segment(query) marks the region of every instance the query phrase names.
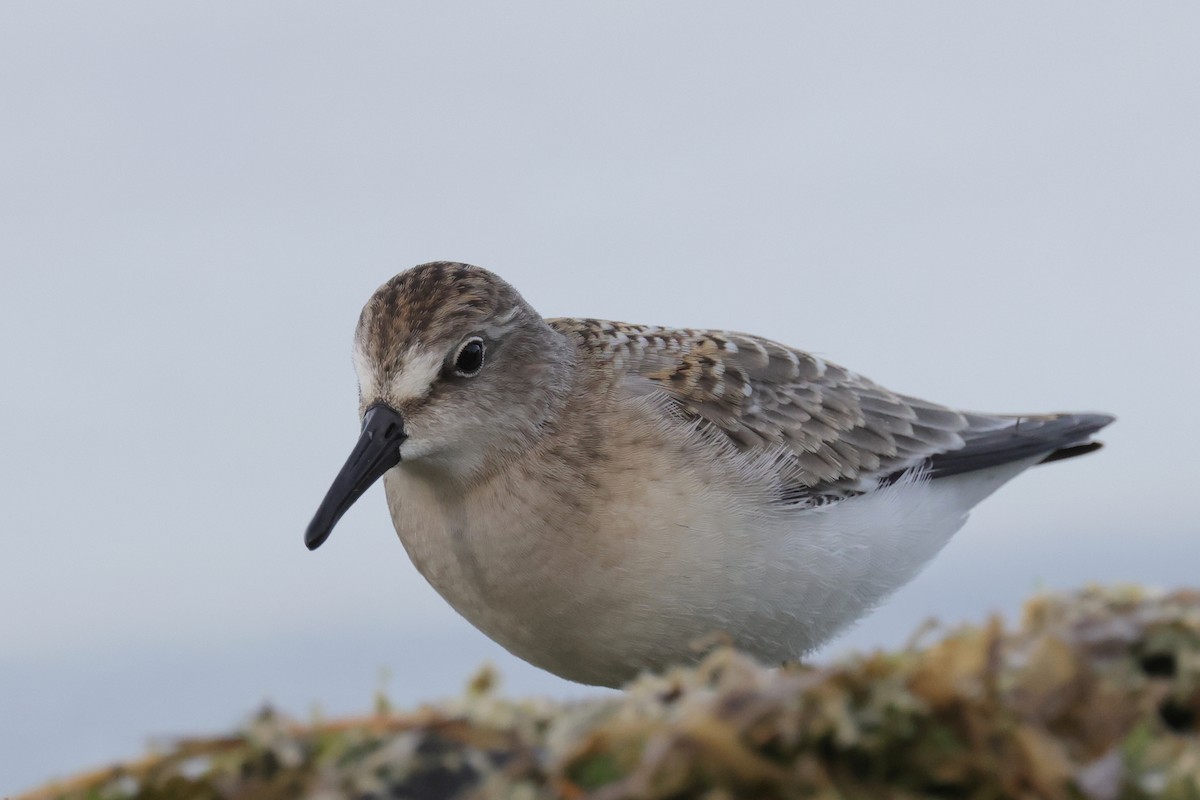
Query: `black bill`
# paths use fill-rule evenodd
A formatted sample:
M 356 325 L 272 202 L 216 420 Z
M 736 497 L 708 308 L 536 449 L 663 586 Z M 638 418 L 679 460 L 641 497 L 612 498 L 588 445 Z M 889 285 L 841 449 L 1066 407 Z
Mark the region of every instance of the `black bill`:
M 381 476 L 401 461 L 400 446 L 407 437 L 401 415 L 386 404 L 375 404 L 364 413 L 361 435 L 353 451 L 336 477 L 308 527 L 305 534 L 305 545 L 313 551 L 326 540 L 347 509 Z

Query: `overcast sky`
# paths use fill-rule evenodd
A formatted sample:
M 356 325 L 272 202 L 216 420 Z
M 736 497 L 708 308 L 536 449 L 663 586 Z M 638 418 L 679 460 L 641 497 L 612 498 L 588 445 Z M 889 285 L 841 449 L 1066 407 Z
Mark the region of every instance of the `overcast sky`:
M 301 532 L 358 434 L 349 338 L 361 304 L 391 274 L 428 259 L 460 259 L 498 271 L 543 313 L 751 331 L 814 351 L 902 391 L 965 408 L 1000 411 L 1099 410 L 1119 414 L 1100 454 L 1031 471 L 995 495 L 917 581 L 828 651 L 901 642 L 924 618 L 979 619 L 993 608 L 1012 613 L 1034 587 L 1125 580 L 1169 586 L 1194 581 L 1200 553 L 1196 507 L 1200 249 L 1200 5 L 1191 2 L 719 4 L 693 2 L 526 3 L 25 2 L 0 8 L 0 486 L 0 793 L 140 751 L 149 738 L 226 731 L 268 699 L 297 714 L 365 711 L 383 677 L 401 704 L 455 693 L 485 658 L 500 665 L 510 692 L 574 696 L 589 692 L 515 661 L 456 616 L 408 564 L 376 487 L 353 508 L 326 547 L 308 553 Z

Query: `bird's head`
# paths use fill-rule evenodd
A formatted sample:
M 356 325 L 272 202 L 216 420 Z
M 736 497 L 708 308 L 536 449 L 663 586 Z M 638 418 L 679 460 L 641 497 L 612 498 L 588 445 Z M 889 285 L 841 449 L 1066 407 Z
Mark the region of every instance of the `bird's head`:
M 466 481 L 533 446 L 541 430 L 565 400 L 572 363 L 568 342 L 548 325 L 508 283 L 484 269 L 458 263 L 434 262 L 400 273 L 378 289 L 362 309 L 354 339 L 354 363 L 358 378 L 362 435 L 306 532 L 306 544 L 313 550 L 322 543 L 345 510 L 388 470 L 403 464 L 448 481 Z

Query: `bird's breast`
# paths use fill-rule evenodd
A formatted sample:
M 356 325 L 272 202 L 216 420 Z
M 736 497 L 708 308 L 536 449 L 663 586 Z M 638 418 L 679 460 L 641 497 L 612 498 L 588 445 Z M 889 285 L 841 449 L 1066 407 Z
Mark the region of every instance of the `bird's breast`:
M 415 566 L 450 604 L 477 627 L 517 655 L 565 677 L 590 683 L 615 684 L 633 676 L 641 667 L 662 665 L 686 655 L 689 642 L 712 632 L 729 589 L 729 561 L 755 559 L 744 549 L 755 541 L 751 516 L 713 476 L 692 467 L 671 442 L 660 442 L 646 449 L 644 459 L 581 474 L 564 463 L 517 464 L 485 485 L 466 491 L 446 491 L 432 477 L 400 468 L 384 476 L 389 507 L 398 534 Z

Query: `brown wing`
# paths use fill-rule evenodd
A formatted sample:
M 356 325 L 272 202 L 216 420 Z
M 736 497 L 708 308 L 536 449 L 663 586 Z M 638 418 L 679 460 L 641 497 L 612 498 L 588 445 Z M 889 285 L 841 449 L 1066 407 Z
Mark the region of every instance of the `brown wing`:
M 939 405 L 894 393 L 848 370 L 814 356 L 759 337 L 731 332 L 670 329 L 593 320 L 551 319 L 551 325 L 577 338 L 586 351 L 628 373 L 655 382 L 678 403 L 682 414 L 708 422 L 742 451 L 789 451 L 794 457 L 796 487 L 811 495 L 836 494 L 869 488 L 882 476 L 920 464 L 932 455 L 963 448 L 963 434 L 974 422 L 968 415 Z
M 910 468 L 921 466 L 935 479 L 1045 454 L 1047 461 L 1078 455 L 1100 447 L 1089 436 L 1115 419 L 1104 414 L 991 415 L 964 412 L 891 391 L 840 366 L 764 338 L 732 332 L 662 328 L 586 319 L 555 319 L 549 324 L 574 338 L 590 356 L 608 362 L 617 373 L 652 381 L 677 403 L 681 415 L 705 422 L 744 452 L 790 452 L 793 486 L 786 491 L 788 501 L 842 496 L 857 493 L 891 481 Z

